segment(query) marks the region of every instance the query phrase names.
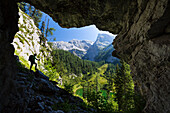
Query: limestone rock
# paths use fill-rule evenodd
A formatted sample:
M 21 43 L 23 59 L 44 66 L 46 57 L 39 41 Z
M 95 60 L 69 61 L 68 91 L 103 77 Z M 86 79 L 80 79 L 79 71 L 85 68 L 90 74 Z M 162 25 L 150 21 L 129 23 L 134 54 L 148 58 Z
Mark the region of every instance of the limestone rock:
M 36 63 L 40 64 L 38 66 L 39 69 L 44 69 L 42 65 L 47 57 L 50 59 L 51 59 L 50 51 L 52 51 L 46 41 L 44 46 L 42 43 L 40 45 L 40 39 L 41 31 L 36 26 L 33 20 L 29 16 L 19 9 L 19 13 L 18 13 L 20 17 L 18 23 L 19 30 L 15 35 L 14 39 L 12 43 L 14 46 L 15 50 L 15 54 L 19 56 L 20 58 L 21 59 L 25 59 L 24 62 L 25 64 L 25 62 L 29 64 L 31 62 L 28 62 L 29 56 L 34 54 L 36 53 L 38 58 L 41 60 Z M 19 61 L 23 62 L 21 60 Z
M 138 89 L 145 98 L 146 100 L 146 104 L 144 112 L 149 113 L 170 113 L 170 97 L 169 93 L 170 83 L 169 84 L 170 78 L 170 59 L 169 61 L 170 55 L 170 35 L 167 34 L 168 30 L 168 23 L 170 23 L 170 0 L 163 0 L 159 1 L 153 0 L 149 0 L 145 5 L 145 9 L 142 8 L 143 4 L 140 0 L 138 0 L 138 10 L 134 18 L 134 22 L 131 26 L 127 25 L 127 26 L 123 28 L 114 41 L 114 46 L 116 50 L 116 55 L 117 55 L 125 60 L 130 64 L 132 72 L 134 76 L 134 81 L 137 83 Z

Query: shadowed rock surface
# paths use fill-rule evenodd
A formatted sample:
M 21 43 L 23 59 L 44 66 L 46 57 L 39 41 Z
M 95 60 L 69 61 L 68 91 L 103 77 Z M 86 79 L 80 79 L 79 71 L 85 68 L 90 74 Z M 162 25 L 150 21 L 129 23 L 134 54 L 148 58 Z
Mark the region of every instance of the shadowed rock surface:
M 30 72 L 25 70 L 18 73 L 15 80 L 16 86 L 16 93 L 12 93 L 9 98 L 10 104 L 9 104 L 1 111 L 4 113 L 73 113 L 77 112 L 86 113 L 92 113 L 94 109 L 90 108 L 87 108 L 82 99 L 79 98 L 72 95 L 63 89 L 62 89 L 57 86 L 56 86 L 55 82 L 49 81 L 49 78 L 46 76 L 41 72 L 37 70 L 36 72 Z
M 22 0 L 30 3 L 36 7 L 50 15 L 51 17 L 63 27 L 80 27 L 89 25 L 94 24 L 101 30 L 109 31 L 112 33 L 119 33 L 114 42 L 114 47 L 117 51 L 113 54 L 122 58 L 127 61 L 130 65 L 134 76 L 134 79 L 138 86 L 138 89 L 145 98 L 146 100 L 146 106 L 143 112 L 150 113 L 170 113 L 170 97 L 169 93 L 170 89 L 170 53 L 170 0 L 105 0 L 107 1 L 99 0 L 85 0 L 87 1 L 79 0 Z M 14 54 L 14 47 L 10 44 L 12 41 L 14 36 L 18 29 L 17 25 L 18 19 L 18 11 L 16 1 L 6 0 L 1 0 L 0 3 L 0 44 L 0 91 L 0 112 L 9 101 L 8 97 L 15 88 L 15 81 L 13 80 L 16 75 L 15 71 Z

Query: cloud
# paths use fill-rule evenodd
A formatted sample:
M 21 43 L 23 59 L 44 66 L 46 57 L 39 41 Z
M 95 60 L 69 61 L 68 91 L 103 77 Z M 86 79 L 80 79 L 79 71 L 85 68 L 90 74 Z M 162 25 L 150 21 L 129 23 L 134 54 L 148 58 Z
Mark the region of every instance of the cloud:
M 99 34 L 107 34 L 111 36 L 116 37 L 117 35 L 116 33 L 116 35 L 111 33 L 108 31 L 101 31 L 100 29 Z

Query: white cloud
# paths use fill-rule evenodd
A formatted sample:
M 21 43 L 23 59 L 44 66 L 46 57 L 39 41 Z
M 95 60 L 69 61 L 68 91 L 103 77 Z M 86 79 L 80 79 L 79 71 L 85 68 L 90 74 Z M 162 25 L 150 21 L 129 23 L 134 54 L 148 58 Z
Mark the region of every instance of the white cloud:
M 117 35 L 116 33 L 116 35 L 111 33 L 108 31 L 101 31 L 100 29 L 99 34 L 106 34 L 116 37 Z

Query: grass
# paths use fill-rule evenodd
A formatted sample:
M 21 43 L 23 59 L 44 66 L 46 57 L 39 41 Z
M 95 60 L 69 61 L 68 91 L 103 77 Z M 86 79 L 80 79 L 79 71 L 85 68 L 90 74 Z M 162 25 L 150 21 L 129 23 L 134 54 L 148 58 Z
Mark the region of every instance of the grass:
M 77 93 L 75 94 L 80 96 L 83 97 L 83 89 L 82 88 L 77 90 L 76 91 L 75 93 Z

